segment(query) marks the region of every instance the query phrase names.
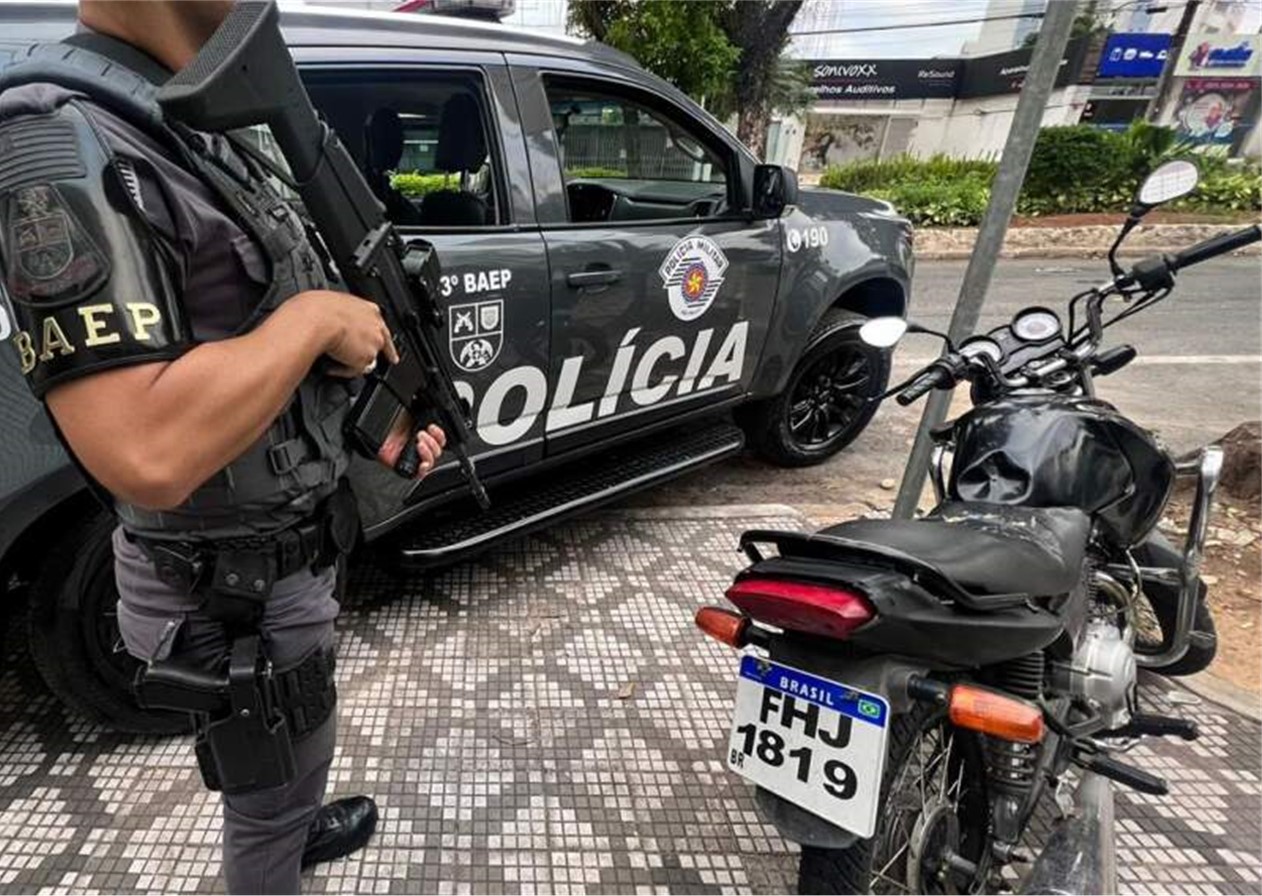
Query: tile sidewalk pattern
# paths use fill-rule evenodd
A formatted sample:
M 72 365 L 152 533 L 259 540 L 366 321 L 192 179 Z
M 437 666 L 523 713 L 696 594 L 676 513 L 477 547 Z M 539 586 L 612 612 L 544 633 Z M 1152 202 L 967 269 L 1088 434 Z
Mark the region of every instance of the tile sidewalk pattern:
M 308 892 L 413 893 L 786 892 L 794 886 L 796 854 L 755 815 L 750 788 L 723 769 L 722 757 L 734 686 L 735 656 L 697 633 L 690 620 L 697 605 L 716 600 L 741 562 L 733 547 L 744 527 L 800 526 L 799 519 L 649 519 L 607 515 L 563 526 L 448 571 L 397 579 L 374 567 L 356 571 L 340 628 L 340 744 L 330 786 L 335 794 L 374 793 L 383 811 L 379 834 L 362 854 L 317 869 L 305 880 Z M 0 685 L 0 892 L 218 892 L 218 801 L 200 789 L 185 741 L 122 737 L 66 717 L 28 669 L 11 632 Z M 1174 793 L 1165 800 L 1118 792 L 1118 850 L 1122 889 L 1129 892 L 1240 893 L 1261 891 L 1259 725 L 1205 703 L 1176 707 L 1199 720 L 1205 735 L 1194 745 L 1149 743 L 1129 755 L 1169 779 Z M 1161 686 L 1145 696 L 1157 711 L 1184 695 Z

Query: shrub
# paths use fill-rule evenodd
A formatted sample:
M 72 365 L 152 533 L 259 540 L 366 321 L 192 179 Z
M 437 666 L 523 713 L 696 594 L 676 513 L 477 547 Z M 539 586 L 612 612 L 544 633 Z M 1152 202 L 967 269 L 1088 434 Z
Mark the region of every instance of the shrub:
M 625 168 L 617 168 L 597 166 L 566 168 L 565 172 L 566 178 L 625 178 L 629 176 Z
M 987 184 L 992 180 L 997 169 L 997 162 L 981 159 L 962 159 L 938 154 L 923 160 L 906 154 L 881 161 L 861 161 L 839 166 L 829 166 L 821 175 L 820 186 L 859 193 L 927 179 L 946 181 L 967 177 L 982 178 Z
M 1034 147 L 1018 207 L 1024 213 L 1045 214 L 1113 210 L 1130 199 L 1138 178 L 1132 172 L 1132 154 L 1125 135 L 1084 125 L 1042 128 Z
M 1234 172 L 1228 171 L 1216 172 L 1212 171 L 1202 179 L 1194 193 L 1177 203 L 1174 207 L 1203 212 L 1242 212 L 1262 210 L 1262 173 L 1255 170 Z
M 1044 128 L 1037 140 L 1018 205 L 1020 214 L 1048 215 L 1084 212 L 1125 213 L 1141 180 L 1158 164 L 1172 158 L 1187 158 L 1195 162 L 1203 175 L 1197 191 L 1170 208 L 1209 213 L 1235 213 L 1262 210 L 1262 173 L 1255 166 L 1246 169 L 1228 160 L 1224 152 L 1207 151 L 1179 143 L 1171 129 L 1136 121 L 1124 132 L 1106 131 L 1083 125 Z M 998 164 L 988 159 L 960 159 L 939 155 L 924 159 L 905 155 L 881 161 L 862 161 L 826 168 L 819 185 L 886 199 L 916 224 L 931 226 L 967 226 L 980 222 Z
M 989 181 L 974 175 L 952 180 L 936 180 L 908 181 L 867 191 L 867 195 L 886 200 L 894 205 L 897 210 L 918 226 L 953 227 L 973 226 L 979 223 L 989 201 Z
M 405 197 L 416 198 L 435 191 L 452 188 L 452 175 L 439 173 L 433 174 L 422 174 L 414 172 L 398 172 L 391 175 L 391 186 Z

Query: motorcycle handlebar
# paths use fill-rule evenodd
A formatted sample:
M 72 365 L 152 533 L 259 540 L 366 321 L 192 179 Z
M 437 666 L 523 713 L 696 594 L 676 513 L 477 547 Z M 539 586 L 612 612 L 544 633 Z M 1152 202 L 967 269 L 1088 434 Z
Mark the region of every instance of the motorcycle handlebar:
M 950 385 L 953 379 L 947 371 L 936 365 L 895 396 L 897 403 L 903 406 L 908 405 L 936 387 Z
M 1173 272 L 1240 248 L 1262 239 L 1262 229 L 1256 224 L 1235 232 L 1223 234 L 1210 238 L 1168 257 L 1168 264 Z

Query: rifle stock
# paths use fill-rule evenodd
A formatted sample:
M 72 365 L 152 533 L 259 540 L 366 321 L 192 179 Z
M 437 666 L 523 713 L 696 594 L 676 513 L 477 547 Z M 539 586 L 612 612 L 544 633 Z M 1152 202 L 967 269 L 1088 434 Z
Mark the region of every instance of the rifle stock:
M 380 358 L 348 417 L 346 434 L 357 451 L 374 458 L 401 413 L 410 411 L 417 431 L 432 420 L 442 426 L 476 501 L 484 508 L 490 504 L 468 451 L 472 430 L 465 406 L 443 366 L 434 334 L 443 325 L 442 313 L 436 302 L 438 262 L 431 246 L 405 245 L 386 218 L 383 208 L 337 135 L 318 118 L 281 34 L 275 0 L 241 0 L 190 64 L 161 88 L 157 98 L 166 115 L 197 130 L 220 131 L 267 124 L 293 175 L 297 191 L 350 291 L 381 306 L 401 358 L 394 366 Z M 417 459 L 413 438 L 395 470 L 408 478 L 415 474 Z

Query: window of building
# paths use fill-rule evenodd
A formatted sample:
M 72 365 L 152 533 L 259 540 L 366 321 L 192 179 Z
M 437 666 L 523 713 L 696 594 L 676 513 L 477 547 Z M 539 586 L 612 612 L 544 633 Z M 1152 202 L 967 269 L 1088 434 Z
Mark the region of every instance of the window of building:
M 715 216 L 725 207 L 728 194 L 727 162 L 707 141 L 713 139 L 651 107 L 619 93 L 549 81 L 546 86 L 570 207 L 570 219 L 577 222 L 641 219 L 702 218 Z
M 400 75 L 312 73 L 306 83 L 313 102 L 360 165 L 372 189 L 386 207 L 388 216 L 396 225 L 435 228 L 476 227 L 503 224 L 503 167 L 497 150 L 481 78 L 469 75 Z

